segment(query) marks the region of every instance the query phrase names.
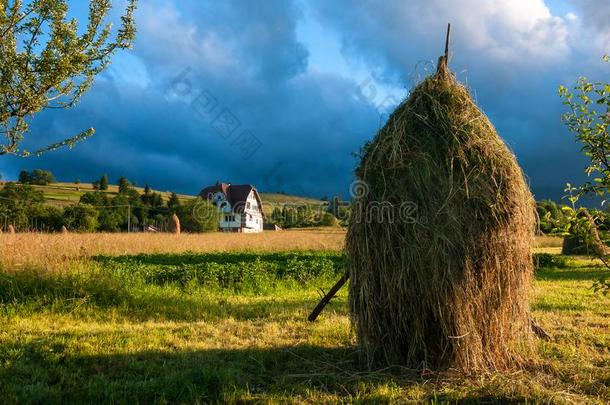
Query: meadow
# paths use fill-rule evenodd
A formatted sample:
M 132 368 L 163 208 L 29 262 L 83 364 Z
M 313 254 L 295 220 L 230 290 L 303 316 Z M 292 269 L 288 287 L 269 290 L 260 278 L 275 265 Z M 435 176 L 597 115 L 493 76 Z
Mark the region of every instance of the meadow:
M 320 297 L 320 290 L 327 290 L 343 272 L 343 231 L 321 229 L 251 235 L 166 235 L 136 234 L 54 235 L 32 234 L 0 235 L 0 403 L 80 403 L 84 402 L 139 403 L 383 403 L 406 402 L 447 403 L 487 402 L 608 403 L 610 399 L 610 298 L 593 292 L 591 285 L 605 273 L 594 261 L 586 258 L 561 258 L 557 253 L 560 240 L 545 238 L 537 241 L 538 265 L 531 300 L 534 318 L 551 334 L 551 341 L 534 340 L 539 354 L 530 354 L 526 369 L 477 375 L 409 370 L 399 367 L 368 371 L 360 363 L 347 312 L 345 287 L 313 324 L 305 319 Z

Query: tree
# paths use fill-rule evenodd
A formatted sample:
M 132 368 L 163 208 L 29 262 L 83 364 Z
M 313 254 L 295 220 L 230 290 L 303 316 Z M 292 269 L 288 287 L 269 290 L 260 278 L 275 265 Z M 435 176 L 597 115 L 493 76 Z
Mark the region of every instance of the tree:
M 339 222 L 335 216 L 329 212 L 325 212 L 322 216 L 320 223 L 321 226 L 335 227 L 339 225 Z
M 127 193 L 131 188 L 131 184 L 127 178 L 123 177 L 121 177 L 118 181 L 119 194 L 120 193 Z
M 38 169 L 34 169 L 30 175 L 30 183 L 37 185 L 47 185 L 55 181 L 54 175 L 50 171 Z
M 81 232 L 93 232 L 97 229 L 99 212 L 96 208 L 90 205 L 78 203 L 78 204 L 69 206 L 64 209 L 64 224 L 70 231 Z
M 24 184 L 29 184 L 30 182 L 30 176 L 29 172 L 25 170 L 21 170 L 19 174 L 18 181 L 19 183 Z
M 328 207 L 328 211 L 336 217 L 339 215 L 339 211 L 342 204 L 341 200 L 339 196 L 334 196 Z
M 35 226 L 36 230 L 41 231 L 59 231 L 63 224 L 63 211 L 55 206 L 41 204 L 33 205 L 28 215 L 30 220 Z
M 32 186 L 25 184 L 16 184 L 8 181 L 0 191 L 0 213 L 2 218 L 6 219 L 7 222 L 12 224 L 18 229 L 26 230 L 31 226 L 32 213 L 36 208 L 44 203 L 44 196 L 42 192 L 33 188 Z
M 79 201 L 81 204 L 85 204 L 98 207 L 104 207 L 110 205 L 108 196 L 108 194 L 97 191 L 95 192 L 88 192 L 82 195 Z
M 582 146 L 581 150 L 589 159 L 589 163 L 585 170 L 586 174 L 594 179 L 578 187 L 568 187 L 575 199 L 587 194 L 605 196 L 609 194 L 610 182 L 610 83 L 591 82 L 585 77 L 580 77 L 573 93 L 566 86 L 560 86 L 559 95 L 564 99 L 563 104 L 569 107 L 569 111 L 562 116 L 563 121 L 575 135 L 577 140 Z M 604 60 L 610 63 L 610 56 L 605 56 Z
M 84 28 L 74 19 L 67 20 L 68 9 L 67 0 L 33 0 L 25 2 L 21 0 L 10 0 L 0 3 L 0 94 L 3 101 L 0 105 L 0 132 L 5 140 L 0 146 L 0 155 L 9 154 L 28 156 L 30 152 L 19 149 L 20 143 L 29 132 L 29 123 L 36 114 L 46 109 L 69 108 L 75 105 L 91 86 L 96 75 L 106 68 L 116 50 L 130 48 L 135 36 L 134 12 L 136 7 L 136 0 L 129 0 L 115 39 L 111 40 L 111 25 L 105 22 L 111 8 L 110 0 L 90 0 L 89 7 L 88 24 Z M 75 136 L 41 148 L 32 153 L 37 155 L 66 146 L 70 147 L 93 134 L 95 129 L 91 128 Z
M 180 201 L 176 193 L 172 192 L 167 202 L 167 207 L 171 214 L 175 213 L 176 211 L 180 206 Z
M 209 201 L 198 198 L 189 201 L 183 205 L 181 205 L 177 211 L 177 214 L 180 220 L 181 229 L 187 232 L 199 233 L 206 232 L 212 232 L 218 230 L 220 214 L 217 207 Z
M 584 172 L 593 179 L 579 186 L 567 185 L 568 198 L 574 208 L 576 203 L 582 196 L 591 195 L 607 198 L 610 194 L 610 83 L 592 82 L 585 77 L 580 77 L 573 91 L 564 86 L 560 86 L 559 93 L 569 110 L 561 118 L 575 136 L 577 141 L 582 145 L 581 150 L 590 160 Z M 579 216 L 581 210 L 572 209 L 569 228 L 575 236 L 595 244 L 595 237 L 597 231 L 594 218 Z M 595 288 L 606 293 L 610 292 L 610 279 L 606 278 L 596 283 Z M 610 270 L 610 262 L 605 254 L 597 254 L 604 264 L 607 270 Z M 606 55 L 603 60 L 610 63 L 610 56 Z
M 100 179 L 99 184 L 99 190 L 103 191 L 108 190 L 108 177 L 105 173 Z
M 145 195 L 149 195 L 151 193 L 151 189 L 148 184 L 146 184 L 144 189 L 144 193 Z

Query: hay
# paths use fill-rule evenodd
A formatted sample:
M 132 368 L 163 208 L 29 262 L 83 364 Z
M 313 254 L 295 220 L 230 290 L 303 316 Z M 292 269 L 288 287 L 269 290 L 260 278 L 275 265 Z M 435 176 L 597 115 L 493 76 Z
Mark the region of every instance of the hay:
M 60 232 L 63 234 L 68 234 L 69 232 L 66 226 L 64 224 L 61 228 Z
M 357 173 L 365 189 L 354 203 L 346 243 L 350 276 L 349 304 L 353 324 L 359 344 L 369 366 L 401 365 L 412 368 L 444 369 L 449 368 L 469 371 L 513 368 L 522 362 L 514 346 L 521 341 L 527 346 L 530 338 L 528 296 L 533 269 L 531 249 L 535 225 L 535 204 L 515 157 L 503 142 L 483 112 L 476 106 L 465 87 L 458 83 L 447 67 L 446 58 L 441 57 L 436 74 L 424 80 L 395 111 L 364 152 Z
M 15 227 L 11 224 L 9 224 L 7 230 L 8 234 L 15 234 L 16 230 L 15 232 Z
M 179 220 L 178 216 L 174 213 L 169 220 L 168 229 L 169 232 L 175 234 L 180 234 L 181 232 L 180 220 Z

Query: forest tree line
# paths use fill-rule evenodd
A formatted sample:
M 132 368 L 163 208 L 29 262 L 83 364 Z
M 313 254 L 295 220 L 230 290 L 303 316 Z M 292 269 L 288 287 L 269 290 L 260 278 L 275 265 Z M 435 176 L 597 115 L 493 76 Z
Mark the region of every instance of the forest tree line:
M 31 173 L 22 172 L 19 183 L 6 182 L 0 191 L 0 228 L 6 230 L 11 224 L 16 231 L 31 231 L 54 232 L 60 231 L 64 227 L 71 232 L 121 232 L 131 230 L 157 229 L 162 231 L 166 229 L 170 217 L 175 213 L 180 219 L 182 230 L 189 232 L 205 232 L 218 230 L 218 214 L 216 208 L 209 202 L 198 198 L 182 201 L 178 197 L 176 193 L 172 193 L 166 201 L 161 194 L 153 191 L 147 185 L 141 193 L 123 176 L 119 181 L 118 194 L 107 194 L 107 176 L 103 176 L 94 191 L 83 193 L 77 203 L 62 207 L 48 204 L 42 191 L 37 189 L 32 185 L 45 185 L 49 182 L 41 184 L 39 172 L 35 170 Z M 46 179 L 53 177 L 48 171 L 42 178 Z

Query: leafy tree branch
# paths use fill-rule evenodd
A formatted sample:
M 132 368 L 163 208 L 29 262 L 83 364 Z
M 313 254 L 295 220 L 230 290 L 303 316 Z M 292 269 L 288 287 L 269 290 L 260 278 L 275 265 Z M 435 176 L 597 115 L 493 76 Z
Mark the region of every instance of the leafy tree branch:
M 90 0 L 87 27 L 79 36 L 79 26 L 76 20 L 67 18 L 68 8 L 66 0 L 32 0 L 26 4 L 21 0 L 0 0 L 0 137 L 4 138 L 0 145 L 0 155 L 11 154 L 23 156 L 42 153 L 67 146 L 71 147 L 76 143 L 94 134 L 94 128 L 87 129 L 76 135 L 57 143 L 45 146 L 33 152 L 20 149 L 19 145 L 30 132 L 30 120 L 38 113 L 46 109 L 61 109 L 73 107 L 91 87 L 95 76 L 106 68 L 116 50 L 130 48 L 135 38 L 136 31 L 134 17 L 137 0 L 129 0 L 117 31 L 112 40 L 112 24 L 105 22 L 112 7 L 111 0 Z

